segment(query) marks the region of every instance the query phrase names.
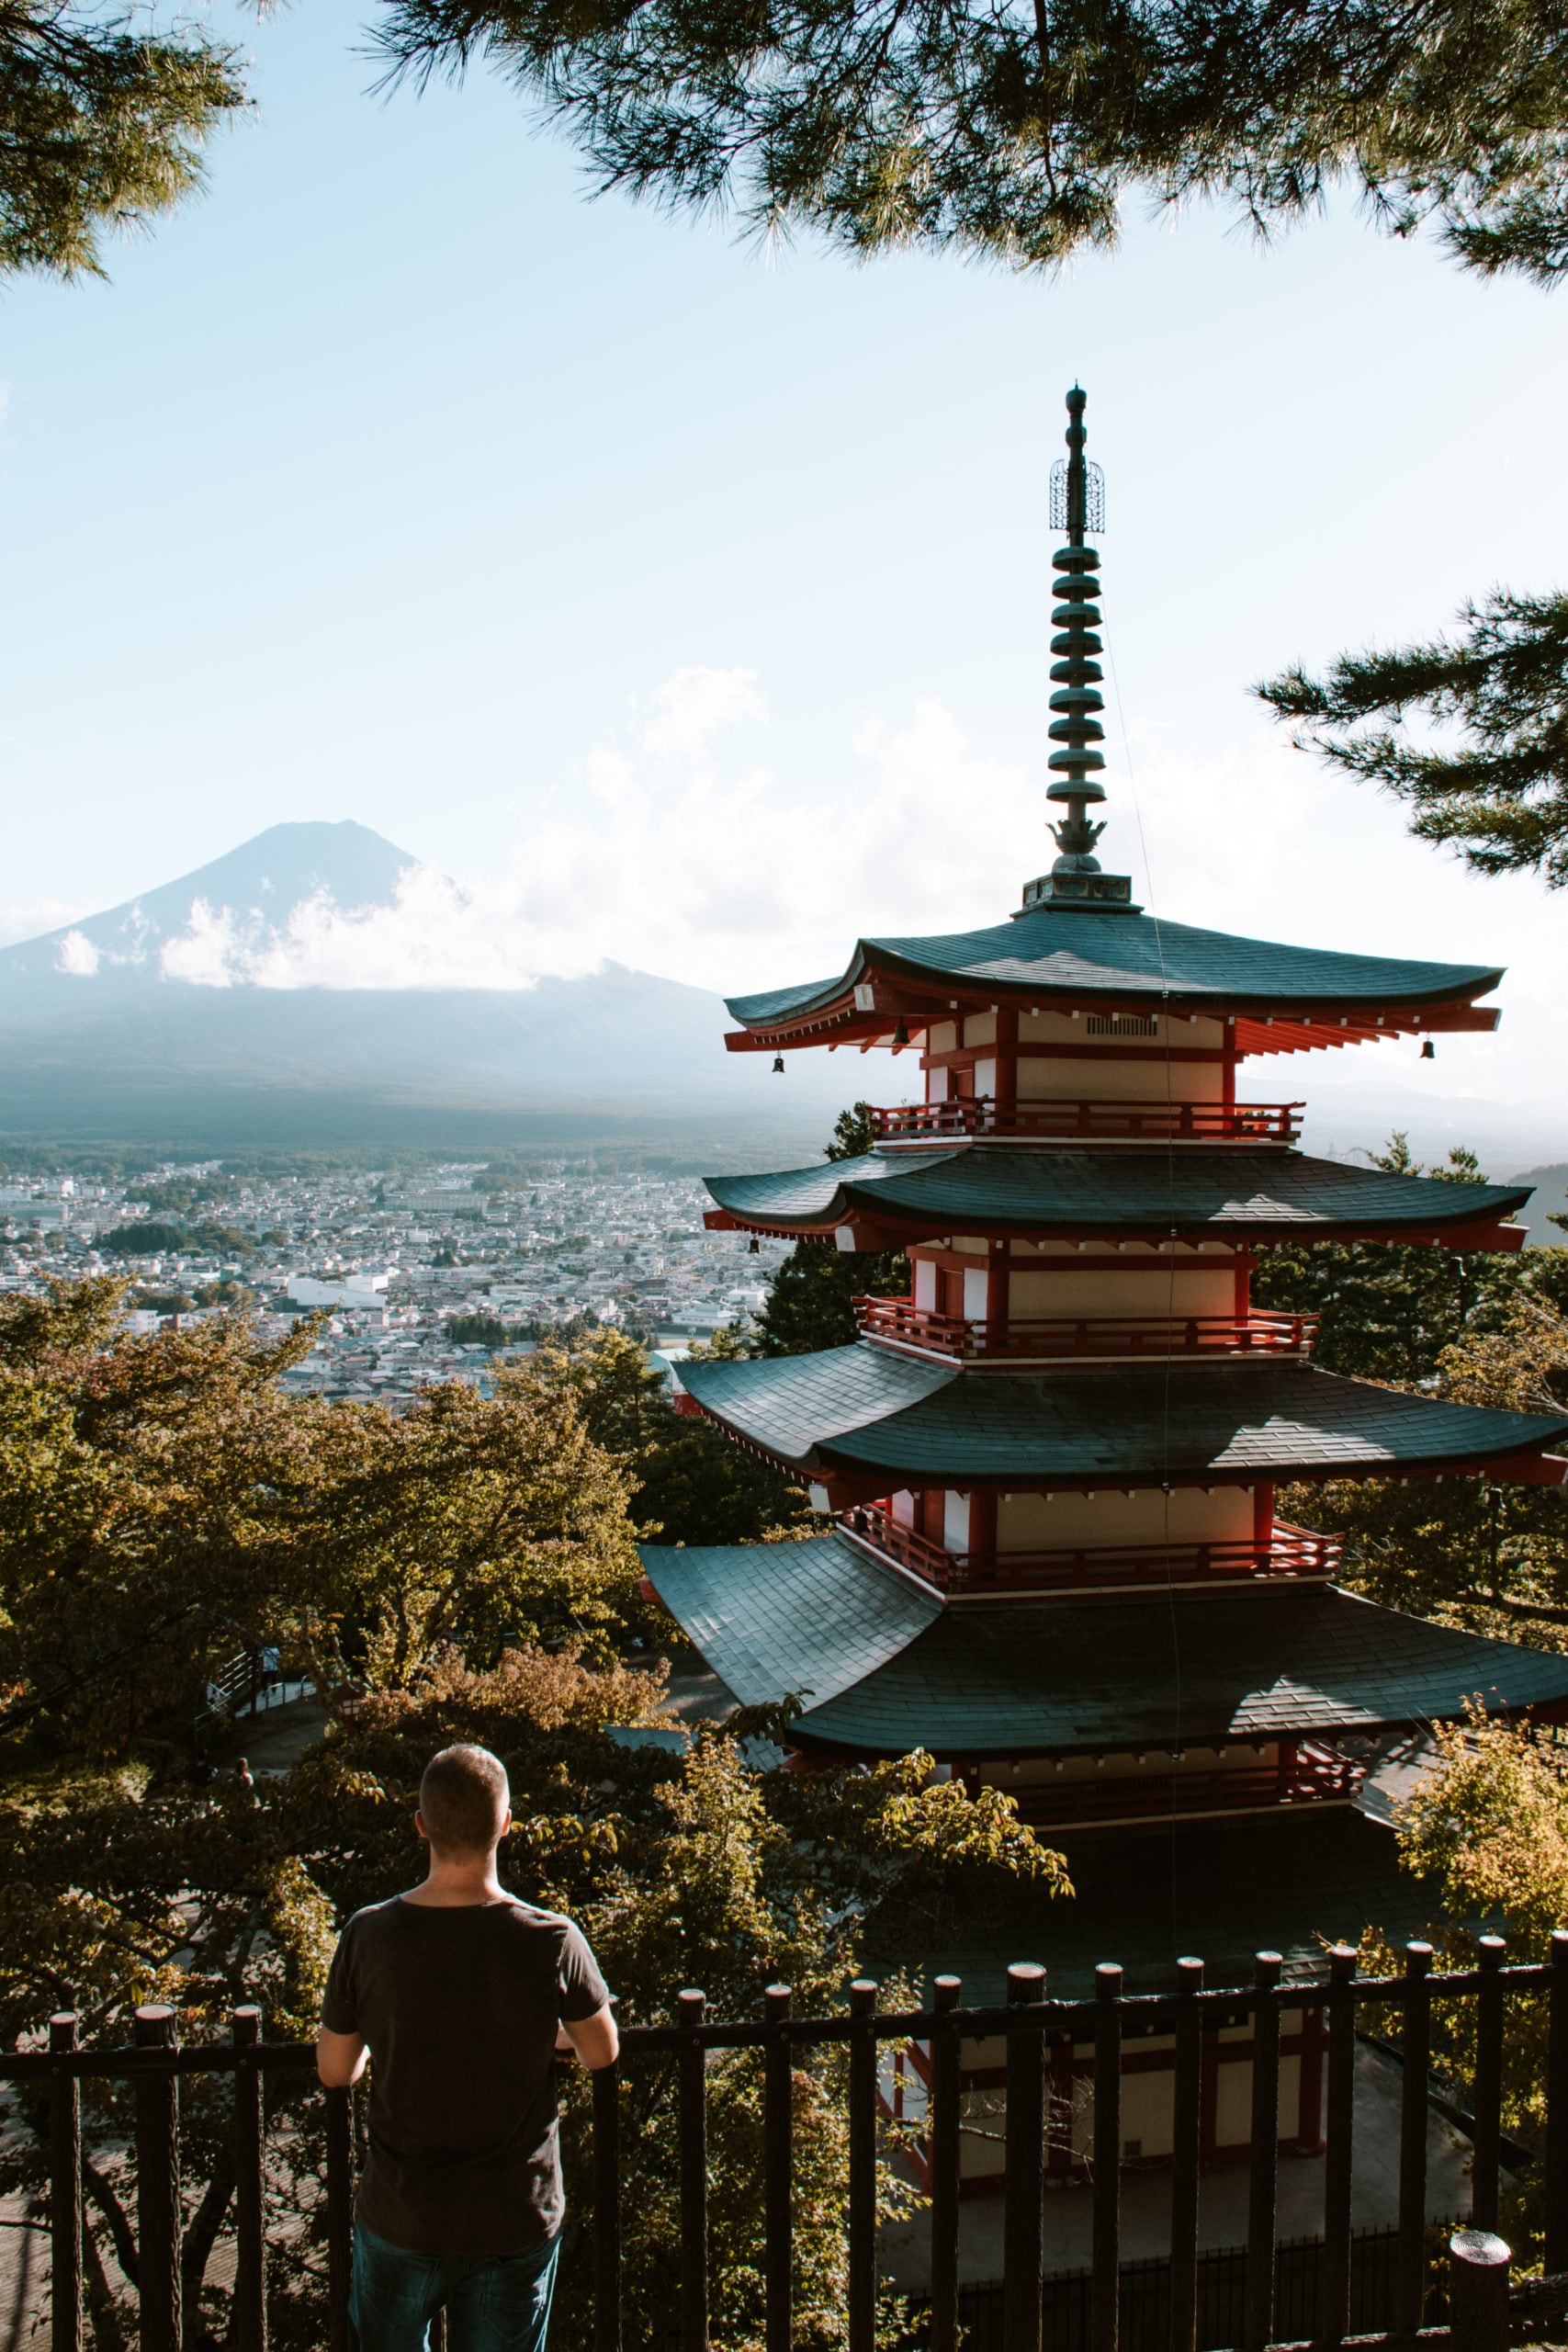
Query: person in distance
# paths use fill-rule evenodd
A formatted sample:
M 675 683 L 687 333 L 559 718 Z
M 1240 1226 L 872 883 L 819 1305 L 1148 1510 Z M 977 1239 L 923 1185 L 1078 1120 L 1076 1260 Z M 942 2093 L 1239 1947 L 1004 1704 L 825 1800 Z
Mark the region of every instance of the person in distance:
M 446 2309 L 448 2352 L 544 2352 L 563 2214 L 554 2067 L 558 2052 L 600 2069 L 616 2060 L 618 2039 L 607 1989 L 582 1933 L 566 1917 L 530 1906 L 502 1888 L 496 1849 L 511 1826 L 508 1779 L 500 1759 L 478 1746 L 456 1745 L 433 1757 L 423 1776 L 415 1827 L 430 1847 L 428 1874 L 421 1886 L 355 1914 L 346 1924 L 331 1965 L 317 2046 L 318 2075 L 329 2088 L 354 2084 L 373 2056 L 367 2157 L 355 2204 L 352 2309 L 361 2352 L 427 2352 L 432 2320 Z

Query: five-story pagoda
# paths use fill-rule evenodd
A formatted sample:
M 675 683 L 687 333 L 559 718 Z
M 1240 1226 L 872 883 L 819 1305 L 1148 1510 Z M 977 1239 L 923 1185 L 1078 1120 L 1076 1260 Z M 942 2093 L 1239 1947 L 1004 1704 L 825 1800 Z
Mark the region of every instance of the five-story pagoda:
M 1519 1247 L 1525 1189 L 1427 1180 L 1308 1159 L 1296 1148 L 1298 1103 L 1238 1099 L 1238 1065 L 1393 1035 L 1495 1028 L 1497 969 L 1303 949 L 1154 920 L 1095 858 L 1102 758 L 1098 469 L 1084 462 L 1083 392 L 1068 395 L 1070 460 L 1056 469 L 1051 780 L 1059 856 L 1007 921 L 975 933 L 859 941 L 841 978 L 732 1001 L 731 1049 L 771 1054 L 848 1043 L 919 1052 L 924 1102 L 878 1113 L 876 1148 L 854 1160 L 713 1182 L 709 1226 L 909 1257 L 912 1295 L 863 1301 L 857 1343 L 809 1355 L 692 1365 L 686 1390 L 720 1430 L 811 1484 L 836 1532 L 768 1547 L 642 1548 L 651 1585 L 713 1668 L 746 1704 L 801 1700 L 792 1736 L 803 1760 L 873 1758 L 922 1747 L 971 1785 L 999 1783 L 1067 1855 L 1078 1897 L 1036 1924 L 1055 1972 L 1112 1954 L 1156 1974 L 1182 1950 L 1234 1957 L 1415 1918 L 1389 1832 L 1356 1805 L 1368 1758 L 1392 1732 L 1458 1714 L 1476 1695 L 1493 1711 L 1559 1714 L 1568 1703 L 1568 1660 L 1393 1613 L 1337 1588 L 1336 1544 L 1275 1518 L 1278 1482 L 1484 1475 L 1491 1482 L 1560 1482 L 1568 1418 L 1467 1408 L 1334 1375 L 1313 1365 L 1310 1318 L 1255 1312 L 1248 1293 L 1260 1246 L 1352 1238 L 1483 1251 Z

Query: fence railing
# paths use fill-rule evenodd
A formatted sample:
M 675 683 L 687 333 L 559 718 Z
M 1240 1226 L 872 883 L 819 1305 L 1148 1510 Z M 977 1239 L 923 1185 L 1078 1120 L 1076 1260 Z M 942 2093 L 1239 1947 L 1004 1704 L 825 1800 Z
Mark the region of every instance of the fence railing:
M 1043 1591 L 1101 1591 L 1133 1587 L 1242 1582 L 1266 1578 L 1324 1580 L 1337 1573 L 1342 1555 L 1343 1538 L 1320 1534 L 1277 1521 L 1269 1540 L 1010 1551 L 986 1557 L 953 1551 L 899 1522 L 882 1503 L 852 1506 L 838 1516 L 837 1525 L 851 1541 L 896 1561 L 957 1599 L 1006 1599 Z
M 858 1326 L 867 1338 L 913 1351 L 965 1360 L 1002 1358 L 1048 1362 L 1085 1357 L 1164 1359 L 1177 1354 L 1299 1355 L 1310 1353 L 1319 1320 L 1315 1315 L 1255 1311 L 1243 1316 L 1172 1316 L 1138 1318 L 1102 1317 L 989 1319 L 951 1316 L 916 1306 L 911 1297 L 860 1296 L 852 1301 Z
M 709 2347 L 706 2073 L 711 2052 L 755 2050 L 762 2075 L 761 2174 L 765 2352 L 793 2352 L 793 2080 L 796 2052 L 847 2044 L 847 2352 L 875 2352 L 878 2322 L 877 2168 L 882 2111 L 879 2052 L 920 2045 L 929 2091 L 930 2304 L 919 2333 L 930 2352 L 959 2352 L 959 2226 L 964 2045 L 1000 2045 L 1005 2080 L 1002 2340 L 1006 2352 L 1043 2352 L 1048 2041 L 1065 2035 L 1092 2058 L 1093 2099 L 1086 2149 L 1093 2233 L 1085 2352 L 1118 2352 L 1122 2303 L 1122 2058 L 1127 2045 L 1168 2036 L 1172 2085 L 1167 2342 L 1170 2352 L 1199 2352 L 1201 2119 L 1206 2044 L 1242 2018 L 1251 2021 L 1248 2223 L 1235 2344 L 1247 2352 L 1280 2343 L 1278 2218 L 1281 2020 L 1287 2012 L 1319 2009 L 1325 2041 L 1325 2220 L 1313 2335 L 1317 2346 L 1344 2344 L 1352 2327 L 1355 2061 L 1359 2011 L 1397 2009 L 1403 2069 L 1393 2322 L 1355 2340 L 1409 2352 L 1428 2308 L 1427 2141 L 1434 2002 L 1466 2004 L 1474 2036 L 1473 2083 L 1464 2120 L 1472 2151 L 1472 2233 L 1495 2233 L 1499 2216 L 1506 2009 L 1511 1996 L 1545 1996 L 1548 2103 L 1540 2194 L 1545 2271 L 1568 2272 L 1568 1931 L 1557 1932 L 1549 1962 L 1506 1966 L 1502 1939 L 1480 1937 L 1473 1968 L 1434 1975 L 1429 1945 L 1407 1945 L 1401 1974 L 1363 1978 L 1352 1949 L 1333 1951 L 1326 1976 L 1284 1980 L 1279 1953 L 1259 1953 L 1251 1986 L 1205 1988 L 1201 1961 L 1180 1960 L 1175 1993 L 1125 1996 L 1120 1966 L 1098 1967 L 1090 2000 L 1052 1999 L 1043 1966 L 1010 1967 L 1004 2006 L 965 2008 L 959 1978 L 937 1977 L 931 2008 L 879 2013 L 874 1982 L 853 1984 L 846 2014 L 796 2018 L 787 1987 L 769 1987 L 759 2020 L 711 2020 L 701 1991 L 681 1992 L 674 2023 L 625 2030 L 619 2063 L 593 2075 L 592 2098 L 593 2327 L 594 2352 L 622 2351 L 622 2075 L 648 2064 L 673 2067 L 682 2286 L 668 2340 L 688 2352 Z M 0 2080 L 48 2095 L 52 2352 L 83 2352 L 83 2081 L 108 2076 L 134 2086 L 139 2352 L 178 2352 L 182 2340 L 180 2081 L 196 2074 L 232 2075 L 235 2273 L 229 2338 L 236 2352 L 266 2352 L 265 2076 L 313 2069 L 312 2045 L 262 2041 L 258 2009 L 235 2009 L 228 2041 L 177 2047 L 172 2009 L 139 2008 L 131 2048 L 82 2050 L 73 2014 L 51 2019 L 48 2049 L 0 2055 Z M 328 2273 L 323 2340 L 332 2352 L 348 2352 L 354 2154 L 350 2092 L 325 2090 Z M 1478 2328 L 1506 2278 L 1506 2247 L 1480 2233 L 1453 2344 L 1502 2343 L 1506 2323 Z M 1540 2288 L 1516 2289 L 1516 2335 L 1539 2335 Z M 1443 2346 L 1450 2331 L 1426 2329 L 1421 2344 Z
M 1303 1102 L 1224 1105 L 1206 1102 L 1061 1099 L 1028 1099 L 1006 1102 L 988 1097 L 970 1097 L 918 1104 L 870 1108 L 874 1135 L 887 1140 L 990 1136 L 1020 1138 L 1227 1142 L 1289 1144 L 1298 1138 Z

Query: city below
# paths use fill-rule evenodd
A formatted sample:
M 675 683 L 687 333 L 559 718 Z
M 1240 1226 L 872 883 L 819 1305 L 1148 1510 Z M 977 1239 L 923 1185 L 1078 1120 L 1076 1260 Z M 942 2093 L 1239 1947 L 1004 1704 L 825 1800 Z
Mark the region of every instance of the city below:
M 254 1309 L 265 1335 L 283 1332 L 302 1313 L 325 1317 L 310 1356 L 283 1377 L 286 1386 L 407 1409 L 423 1385 L 454 1378 L 482 1385 L 492 1357 L 528 1351 L 550 1332 L 598 1323 L 669 1351 L 744 1322 L 765 1304 L 768 1283 L 788 1245 L 704 1230 L 706 1193 L 695 1178 L 596 1172 L 587 1163 L 557 1163 L 536 1174 L 469 1162 L 437 1165 L 412 1175 L 369 1169 L 266 1178 L 228 1176 L 218 1162 L 164 1167 L 127 1182 L 96 1182 L 54 1171 L 14 1175 L 0 1187 L 0 1292 L 38 1290 L 48 1278 L 111 1274 L 128 1279 L 127 1324 L 138 1334 L 238 1309 Z

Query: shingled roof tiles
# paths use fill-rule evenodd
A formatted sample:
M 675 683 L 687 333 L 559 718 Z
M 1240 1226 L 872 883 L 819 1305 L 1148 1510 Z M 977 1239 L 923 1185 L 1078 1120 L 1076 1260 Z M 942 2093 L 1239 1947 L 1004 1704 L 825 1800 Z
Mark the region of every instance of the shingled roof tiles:
M 919 1221 L 930 1233 L 997 1229 L 1136 1236 L 1142 1230 L 1215 1233 L 1224 1238 L 1301 1231 L 1319 1239 L 1355 1229 L 1429 1229 L 1502 1219 L 1528 1202 L 1530 1187 L 1452 1182 L 1314 1159 L 1295 1152 L 1077 1150 L 981 1145 L 896 1151 L 773 1173 L 711 1178 L 706 1186 L 715 1201 L 743 1219 L 769 1226 L 818 1227 L 843 1221 L 852 1212 Z
M 781 1461 L 802 1470 L 887 1473 L 891 1483 L 1133 1484 L 1394 1471 L 1403 1466 L 1474 1464 L 1549 1445 L 1568 1436 L 1568 1413 L 1526 1414 L 1464 1406 L 1356 1382 L 1302 1363 L 1228 1363 L 1168 1367 L 1065 1367 L 1032 1373 L 976 1371 L 923 1362 L 862 1342 L 817 1354 L 682 1366 L 683 1385 L 723 1424 Z
M 1279 1738 L 1455 1716 L 1473 1695 L 1500 1712 L 1568 1699 L 1568 1657 L 1499 1643 L 1404 1616 L 1329 1587 L 1184 1594 L 1178 1612 L 1163 1592 L 1021 1604 L 946 1606 L 847 1542 L 832 1537 L 764 1547 L 639 1547 L 654 1589 L 720 1677 L 747 1705 L 811 1694 L 799 1731 L 839 1748 L 893 1755 L 919 1747 L 954 1757 L 1073 1753 Z
M 1305 948 L 1196 929 L 1135 913 L 1043 908 L 973 933 L 861 941 L 842 977 L 728 1000 L 729 1012 L 745 1025 L 760 1027 L 837 1003 L 871 963 L 940 980 L 960 978 L 1032 989 L 1045 997 L 1064 992 L 1168 998 L 1174 1005 L 1206 999 L 1263 1006 L 1405 1005 L 1474 997 L 1498 984 L 1498 968 L 1400 960 Z
M 720 1678 L 745 1705 L 774 1703 L 790 1691 L 822 1704 L 876 1671 L 935 1619 L 942 1606 L 937 1596 L 834 1536 L 781 1544 L 717 1547 L 640 1545 L 639 1555 L 660 1597 Z

